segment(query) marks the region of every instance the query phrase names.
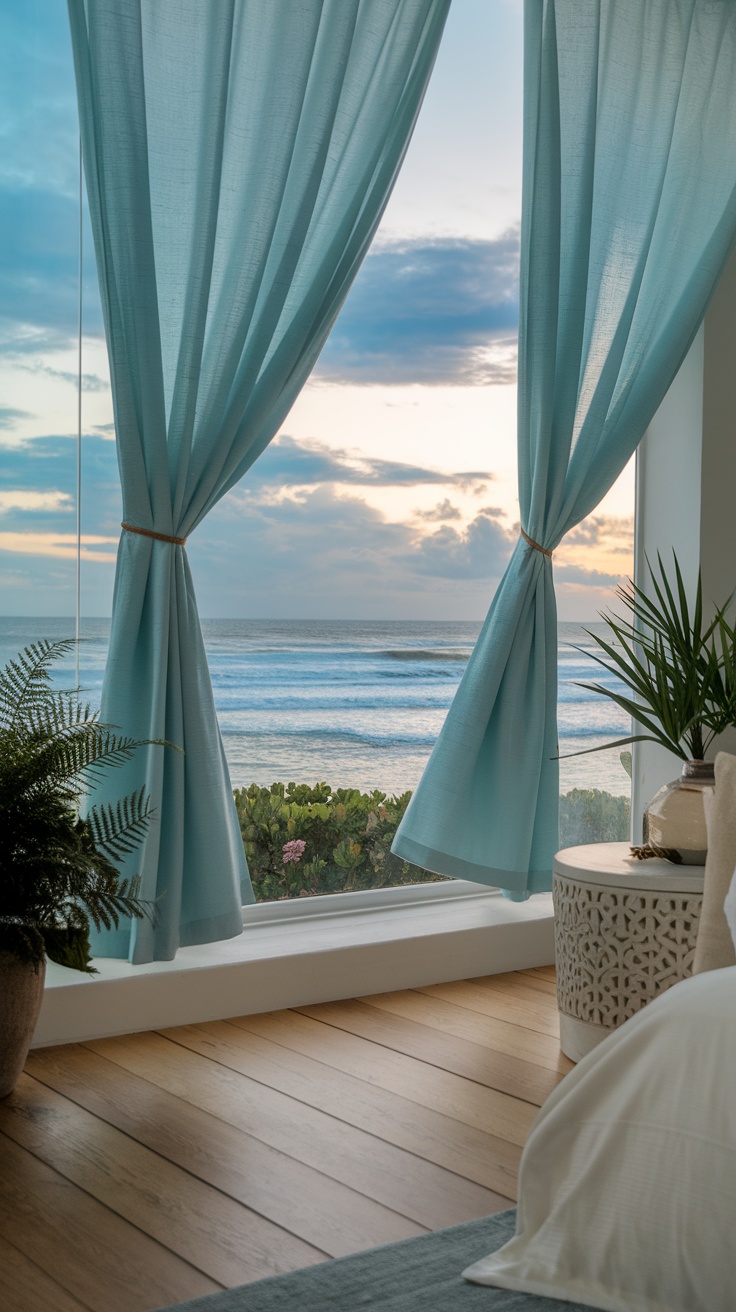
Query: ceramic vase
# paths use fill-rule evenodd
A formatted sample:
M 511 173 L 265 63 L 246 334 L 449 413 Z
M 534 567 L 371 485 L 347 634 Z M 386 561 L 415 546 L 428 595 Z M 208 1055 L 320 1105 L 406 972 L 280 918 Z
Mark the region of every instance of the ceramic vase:
M 680 778 L 667 784 L 655 795 L 645 812 L 643 830 L 644 843 L 663 850 L 668 859 L 678 864 L 704 865 L 707 853 L 707 833 L 704 798 L 714 792 L 714 762 L 693 760 L 684 763 Z

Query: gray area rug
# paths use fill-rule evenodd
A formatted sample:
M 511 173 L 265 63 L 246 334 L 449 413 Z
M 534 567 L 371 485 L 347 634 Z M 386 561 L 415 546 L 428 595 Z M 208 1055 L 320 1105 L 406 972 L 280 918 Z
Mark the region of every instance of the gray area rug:
M 479 1220 L 349 1256 L 176 1305 L 178 1312 L 278 1312 L 291 1308 L 304 1312 L 443 1312 L 569 1312 L 574 1306 L 582 1312 L 595 1312 L 589 1306 L 510 1291 L 469 1284 L 459 1274 L 473 1262 L 503 1245 L 514 1234 L 515 1208 Z

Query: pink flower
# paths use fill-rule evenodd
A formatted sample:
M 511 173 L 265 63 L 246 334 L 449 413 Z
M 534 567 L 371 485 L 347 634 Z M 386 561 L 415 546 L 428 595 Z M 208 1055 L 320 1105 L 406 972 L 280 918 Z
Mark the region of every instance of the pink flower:
M 282 859 L 284 864 L 292 863 L 299 863 L 306 849 L 306 841 L 299 839 L 295 839 L 284 844 L 282 850 L 283 854 Z

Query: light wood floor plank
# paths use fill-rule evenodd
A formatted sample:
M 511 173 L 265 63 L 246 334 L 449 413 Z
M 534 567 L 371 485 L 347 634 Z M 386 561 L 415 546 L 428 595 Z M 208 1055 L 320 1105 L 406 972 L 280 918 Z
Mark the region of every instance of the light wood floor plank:
M 164 1032 L 169 1039 L 263 1084 L 327 1112 L 335 1118 L 362 1129 L 508 1197 L 510 1188 L 515 1189 L 521 1146 L 422 1106 L 414 1101 L 385 1090 L 233 1026 L 227 1022 L 214 1022 L 194 1027 L 181 1027 Z
M 556 1086 L 559 1077 L 548 1069 L 470 1041 L 356 1000 L 298 1008 L 300 1013 L 425 1062 L 539 1106 Z
M 77 1044 L 31 1053 L 26 1069 L 31 1075 L 137 1140 L 167 1160 L 285 1228 L 309 1244 L 335 1257 L 425 1232 L 426 1228 L 233 1126 Z
M 0 1132 L 0 1228 L 6 1240 L 60 1283 L 93 1312 L 145 1312 L 216 1291 L 222 1287 L 84 1192 Z
M 507 978 L 516 979 L 540 991 L 545 992 L 556 1002 L 556 975 L 550 977 L 538 974 L 536 970 L 512 972 Z
M 463 994 L 456 994 L 453 1002 L 413 990 L 386 994 L 366 995 L 360 998 L 361 1002 L 431 1027 L 440 1031 L 487 1047 L 497 1052 L 536 1064 L 555 1073 L 559 1077 L 572 1069 L 572 1063 L 561 1053 L 558 1039 L 463 1005 Z
M 559 1022 L 556 1010 L 552 1013 L 543 996 L 529 990 L 530 998 L 523 992 L 507 991 L 502 987 L 494 987 L 463 981 L 426 986 L 418 991 L 428 996 L 455 1003 L 463 1007 L 551 1037 L 559 1042 Z
M 528 968 L 528 972 L 550 980 L 556 982 L 557 971 L 555 965 L 546 965 L 533 968 Z
M 556 987 L 551 985 L 550 981 L 517 972 L 509 974 L 479 977 L 468 981 L 469 984 L 486 988 L 490 991 L 526 1001 L 533 1007 L 542 1007 L 545 1013 L 550 1015 L 554 1021 L 557 1016 Z
M 8 1312 L 90 1312 L 89 1305 L 83 1303 L 73 1296 L 23 1253 L 0 1236 L 0 1306 Z
M 99 1041 L 84 1045 L 115 1063 L 289 1155 L 324 1172 L 428 1228 L 439 1228 L 503 1209 L 513 1195 L 480 1187 L 476 1182 L 442 1168 L 341 1119 L 232 1070 L 216 1061 L 203 1061 L 196 1052 L 154 1033 Z M 207 1035 L 203 1050 L 208 1053 L 214 1041 Z
M 64 1177 L 225 1288 L 325 1260 L 326 1255 L 178 1167 L 58 1093 L 23 1074 L 12 1098 L 0 1104 L 0 1129 L 22 1147 L 39 1156 Z
M 303 1014 L 282 1011 L 233 1019 L 231 1025 L 356 1078 L 366 1084 L 372 1085 L 523 1147 L 537 1110 L 534 1105 L 467 1078 L 333 1027 Z

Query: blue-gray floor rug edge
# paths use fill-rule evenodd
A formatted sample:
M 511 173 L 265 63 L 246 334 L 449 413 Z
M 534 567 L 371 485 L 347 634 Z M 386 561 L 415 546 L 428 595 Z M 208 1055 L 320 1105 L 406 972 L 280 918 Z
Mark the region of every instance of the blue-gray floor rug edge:
M 515 1208 L 481 1219 L 326 1262 L 176 1305 L 164 1312 L 275 1312 L 290 1308 L 303 1312 L 438 1312 L 569 1312 L 574 1306 L 582 1312 L 594 1312 L 587 1306 L 522 1293 L 469 1284 L 461 1278 L 461 1272 L 470 1264 L 503 1245 L 514 1234 Z

